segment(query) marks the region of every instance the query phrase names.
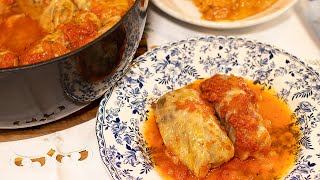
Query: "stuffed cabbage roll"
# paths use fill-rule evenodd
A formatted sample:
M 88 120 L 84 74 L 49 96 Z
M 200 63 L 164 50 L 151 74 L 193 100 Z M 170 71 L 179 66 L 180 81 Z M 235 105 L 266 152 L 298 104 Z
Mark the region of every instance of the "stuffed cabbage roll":
M 231 75 L 230 76 L 218 74 L 200 84 L 200 88 L 202 92 L 202 97 L 212 103 L 223 125 L 225 125 L 228 135 L 235 147 L 235 156 L 243 160 L 247 159 L 249 156 L 258 157 L 265 151 L 267 151 L 271 144 L 271 139 L 266 126 L 271 123 L 262 118 L 258 111 L 257 103 L 257 98 L 254 91 L 250 90 L 242 78 Z
M 42 39 L 41 40 L 29 45 L 19 57 L 19 64 L 22 65 L 27 65 L 43 61 L 52 58 L 59 56 L 68 52 L 67 45 L 68 47 L 68 43 L 66 40 L 62 31 L 57 31 L 55 32 L 47 35 Z
M 58 25 L 70 22 L 75 15 L 78 10 L 77 6 L 74 4 L 72 0 L 62 0 L 54 1 L 56 0 L 51 0 L 51 1 L 48 6 L 49 7 L 46 7 L 41 15 L 39 23 L 43 29 L 44 28 L 47 32 L 53 32 Z
M 88 11 L 92 12 L 97 15 L 101 22 L 104 30 L 103 32 L 104 32 L 109 29 L 121 19 L 133 4 L 135 0 L 74 0 L 77 6 L 80 10 Z
M 16 0 L 18 5 L 22 10 L 22 11 L 33 19 L 39 21 L 40 26 L 47 32 L 53 32 L 56 27 L 61 24 L 69 22 L 73 17 L 78 10 L 78 9 L 75 3 L 71 0 Z
M 24 65 L 32 64 L 39 62 L 62 55 L 70 51 L 80 47 L 86 44 L 92 40 L 97 37 L 100 26 L 100 22 L 94 14 L 89 12 L 85 12 L 83 13 L 77 13 L 77 16 L 71 21 L 58 27 L 53 33 L 47 35 L 39 41 L 36 42 L 28 46 L 19 58 L 19 64 Z
M 233 157 L 234 153 L 234 148 L 232 143 L 214 115 L 214 108 L 200 97 L 200 92 L 192 89 L 183 88 L 169 92 L 161 97 L 157 102 L 155 108 L 155 119 L 164 142 L 169 151 L 179 158 L 180 161 L 185 165 L 199 178 L 205 177 L 210 169 L 219 166 Z

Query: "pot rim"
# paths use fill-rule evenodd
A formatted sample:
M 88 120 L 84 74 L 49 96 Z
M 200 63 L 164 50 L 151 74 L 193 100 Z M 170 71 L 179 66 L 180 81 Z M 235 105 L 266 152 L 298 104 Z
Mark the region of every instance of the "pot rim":
M 0 68 L 0 73 L 9 72 L 15 72 L 20 70 L 31 69 L 37 67 L 43 66 L 49 64 L 59 61 L 73 55 L 94 44 L 101 39 L 109 35 L 110 34 L 122 24 L 132 14 L 132 12 L 138 5 L 141 0 L 135 0 L 134 4 L 132 6 L 126 14 L 122 17 L 120 21 L 119 21 L 113 26 L 108 30 L 98 37 L 92 41 L 83 46 L 60 56 L 56 57 L 43 61 L 36 63 L 35 63 L 28 65 L 19 66 L 1 69 Z

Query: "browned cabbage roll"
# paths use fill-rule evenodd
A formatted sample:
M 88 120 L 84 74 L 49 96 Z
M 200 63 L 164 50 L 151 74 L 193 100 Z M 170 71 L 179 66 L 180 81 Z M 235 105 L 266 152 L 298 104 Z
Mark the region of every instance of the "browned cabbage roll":
M 155 109 L 155 118 L 165 145 L 178 159 L 192 171 L 196 177 L 201 178 L 205 177 L 210 169 L 219 166 L 233 157 L 234 153 L 234 148 L 232 143 L 214 115 L 214 111 L 210 104 L 200 98 L 200 93 L 197 91 L 192 89 L 182 88 L 168 93 L 164 95 L 157 101 Z
M 266 126 L 271 123 L 262 118 L 258 111 L 256 95 L 253 90 L 249 89 L 243 78 L 232 75 L 230 76 L 218 74 L 200 84 L 200 88 L 202 92 L 202 97 L 212 103 L 223 125 L 225 125 L 228 134 L 235 147 L 235 156 L 243 160 L 247 159 L 249 156 L 254 157 L 258 157 L 268 150 L 271 144 L 271 139 Z

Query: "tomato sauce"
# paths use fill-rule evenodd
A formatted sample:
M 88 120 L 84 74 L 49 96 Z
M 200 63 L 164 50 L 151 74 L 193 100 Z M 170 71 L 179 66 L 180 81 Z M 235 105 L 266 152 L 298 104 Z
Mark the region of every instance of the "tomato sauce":
M 66 53 L 74 50 L 87 44 L 92 41 L 121 19 L 134 3 L 134 0 L 123 0 L 123 5 L 117 5 L 118 1 L 109 1 L 111 2 L 89 0 L 89 3 L 83 3 L 84 7 L 75 7 L 80 5 L 76 3 L 67 2 L 58 3 L 55 1 L 28 1 L 0 0 L 0 68 L 7 68 L 22 65 L 27 65 L 43 61 L 60 56 Z M 82 8 L 91 10 L 90 12 L 82 11 Z
M 293 165 L 296 158 L 296 154 L 299 150 L 298 139 L 300 136 L 299 126 L 294 125 L 296 120 L 292 117 L 292 112 L 288 106 L 282 100 L 277 98 L 275 92 L 271 90 L 262 90 L 262 86 L 256 85 L 248 81 L 246 83 L 256 94 L 260 98 L 257 98 L 257 103 L 259 107 L 259 112 L 264 119 L 268 119 L 271 123 L 268 129 L 272 140 L 272 144 L 269 152 L 265 153 L 264 156 L 257 159 L 253 158 L 249 158 L 246 160 L 241 160 L 237 158 L 233 158 L 219 167 L 220 168 L 211 169 L 208 175 L 203 179 L 212 180 L 217 179 L 221 180 L 228 179 L 276 179 L 285 176 Z M 144 136 L 148 145 L 150 148 L 152 157 L 156 168 L 160 175 L 166 179 L 192 180 L 197 178 L 178 160 L 171 157 L 164 144 L 155 120 L 152 108 L 149 114 L 149 119 L 145 122 L 144 129 Z M 186 88 L 191 88 L 200 91 L 199 84 L 204 80 L 199 80 L 185 87 Z
M 13 52 L 18 53 L 23 50 L 26 46 L 42 38 L 45 34 L 45 33 L 39 25 L 38 22 L 35 21 L 28 16 L 23 14 L 16 14 L 18 15 L 10 16 L 9 18 L 3 17 L 7 20 L 1 23 L 0 21 L 0 46 L 5 49 L 11 50 Z
M 88 43 L 94 39 L 98 34 L 98 30 L 96 24 L 93 22 L 87 20 L 86 22 L 82 24 L 70 23 L 63 24 L 59 29 L 61 29 L 65 36 L 65 37 L 67 40 L 71 45 L 71 50 L 77 49 L 78 48 Z
M 221 119 L 223 119 L 235 130 L 232 136 L 237 140 L 234 142 L 235 152 L 236 152 L 235 156 L 243 160 L 245 160 L 249 155 L 254 156 L 269 150 L 271 143 L 271 139 L 269 133 L 265 130 L 258 130 L 264 126 L 264 124 L 270 124 L 268 121 L 263 119 L 256 110 L 255 104 L 257 104 L 257 96 L 255 92 L 248 87 L 243 78 L 232 75 L 227 77 L 218 74 L 200 84 L 201 94 L 202 98 L 214 104 L 215 107 L 219 106 L 217 113 Z M 224 103 L 231 93 L 235 93 L 238 95 L 233 95 L 229 102 L 230 103 Z M 230 128 L 225 129 L 230 132 Z M 234 113 L 228 114 L 231 112 L 236 112 Z M 229 117 L 225 117 L 229 115 Z
M 274 4 L 277 0 L 204 0 L 206 1 L 200 0 L 193 0 L 193 2 L 199 9 L 199 10 L 202 14 L 202 18 L 208 20 L 212 21 L 231 20 L 236 20 L 245 18 L 256 14 L 265 10 Z

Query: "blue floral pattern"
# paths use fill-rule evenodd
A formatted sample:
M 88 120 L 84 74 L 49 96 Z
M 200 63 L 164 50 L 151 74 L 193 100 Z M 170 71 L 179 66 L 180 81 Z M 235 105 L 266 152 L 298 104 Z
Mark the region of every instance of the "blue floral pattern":
M 302 147 L 295 164 L 285 179 L 320 179 L 320 133 L 317 129 L 320 122 L 320 79 L 316 72 L 294 56 L 274 47 L 261 43 L 233 37 L 220 37 L 212 36 L 208 37 L 194 38 L 172 43 L 149 51 L 135 60 L 131 68 L 110 93 L 106 94 L 101 102 L 97 116 L 97 137 L 99 144 L 101 156 L 111 175 L 115 179 L 148 179 L 160 176 L 156 172 L 147 147 L 142 135 L 143 129 L 143 122 L 147 120 L 148 109 L 152 103 L 165 93 L 190 83 L 196 79 L 209 77 L 217 73 L 233 74 L 250 79 L 268 89 L 273 88 L 278 92 L 277 96 L 287 103 L 293 111 L 302 132 L 302 136 L 299 142 Z

